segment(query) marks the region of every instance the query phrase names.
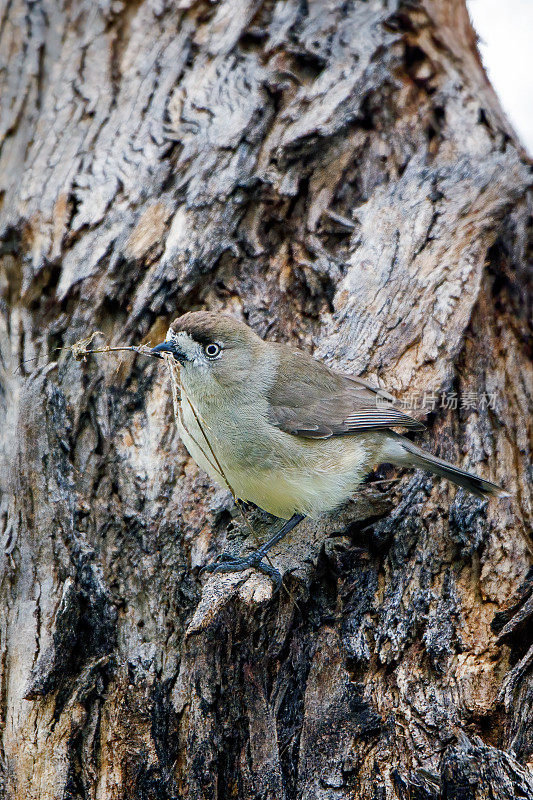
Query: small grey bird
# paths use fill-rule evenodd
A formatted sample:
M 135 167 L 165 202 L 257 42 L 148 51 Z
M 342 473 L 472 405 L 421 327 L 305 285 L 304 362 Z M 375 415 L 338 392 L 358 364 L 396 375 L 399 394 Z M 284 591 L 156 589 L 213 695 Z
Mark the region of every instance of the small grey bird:
M 352 495 L 371 470 L 382 462 L 424 469 L 460 485 L 479 497 L 508 495 L 497 485 L 456 467 L 424 451 L 392 429 L 398 427 L 414 431 L 422 430 L 424 425 L 394 407 L 392 396 L 359 378 L 344 376 L 303 352 L 285 344 L 265 342 L 245 324 L 229 316 L 204 311 L 187 313 L 172 322 L 166 340 L 152 349 L 152 354 L 170 353 L 180 365 L 181 393 L 178 425 L 180 436 L 191 456 L 215 481 L 231 488 L 235 496 L 287 521 L 277 534 L 247 558 L 232 558 L 223 553 L 208 570 L 215 572 L 230 572 L 255 567 L 280 582 L 279 572 L 262 561 L 268 550 L 306 516 L 315 518 L 338 507 Z

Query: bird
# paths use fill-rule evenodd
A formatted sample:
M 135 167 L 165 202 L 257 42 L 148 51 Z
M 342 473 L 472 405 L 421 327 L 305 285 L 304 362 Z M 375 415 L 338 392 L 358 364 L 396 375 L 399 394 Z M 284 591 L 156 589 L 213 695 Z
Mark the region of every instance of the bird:
M 164 340 L 149 352 L 159 357 L 169 353 L 179 370 L 181 391 L 177 422 L 179 434 L 191 457 L 213 480 L 230 489 L 237 500 L 253 504 L 284 521 L 277 533 L 245 558 L 222 553 L 206 569 L 211 572 L 238 572 L 252 567 L 270 576 L 278 586 L 282 576 L 266 559 L 268 551 L 306 517 L 315 519 L 336 509 L 350 498 L 373 468 L 382 463 L 423 469 L 457 484 L 478 497 L 509 495 L 501 487 L 424 451 L 395 428 L 413 432 L 424 430 L 424 424 L 396 408 L 392 395 L 359 377 L 345 375 L 289 344 L 262 340 L 247 324 L 231 316 L 207 310 L 187 312 L 173 321 Z

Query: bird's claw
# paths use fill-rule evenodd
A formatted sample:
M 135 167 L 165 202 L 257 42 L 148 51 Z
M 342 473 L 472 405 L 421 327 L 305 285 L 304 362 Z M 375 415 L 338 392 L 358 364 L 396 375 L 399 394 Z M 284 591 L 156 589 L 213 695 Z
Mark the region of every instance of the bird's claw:
M 264 554 L 259 551 L 254 551 L 249 556 L 243 557 L 236 557 L 228 553 L 222 553 L 218 555 L 213 564 L 205 566 L 201 571 L 214 574 L 235 572 L 239 572 L 252 568 L 257 570 L 270 577 L 275 585 L 276 589 L 280 588 L 282 581 L 282 577 L 279 571 L 275 568 L 267 564 L 262 562 Z
M 235 560 L 235 556 L 228 552 L 222 552 L 217 555 L 213 564 L 211 567 L 218 565 L 222 563 L 230 562 Z M 207 565 L 204 569 L 208 570 L 209 568 Z

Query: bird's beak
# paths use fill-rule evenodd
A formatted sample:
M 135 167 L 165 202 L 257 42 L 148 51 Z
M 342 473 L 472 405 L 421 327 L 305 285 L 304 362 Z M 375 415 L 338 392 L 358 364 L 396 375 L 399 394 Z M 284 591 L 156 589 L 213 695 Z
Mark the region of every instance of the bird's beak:
M 169 341 L 164 341 L 151 349 L 150 353 L 155 356 L 160 357 L 162 353 L 169 353 L 175 357 L 180 363 L 184 363 L 187 359 L 185 355 L 173 342 Z
M 152 348 L 150 352 L 155 355 L 158 355 L 164 352 L 167 352 L 173 354 L 175 348 L 173 346 L 171 342 L 164 341 Z

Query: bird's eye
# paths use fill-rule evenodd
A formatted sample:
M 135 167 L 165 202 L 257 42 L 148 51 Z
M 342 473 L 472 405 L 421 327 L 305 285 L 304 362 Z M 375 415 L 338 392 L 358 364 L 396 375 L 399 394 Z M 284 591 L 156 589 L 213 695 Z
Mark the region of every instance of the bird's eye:
M 204 351 L 207 357 L 212 359 L 217 357 L 221 353 L 221 346 L 215 343 L 210 343 L 205 346 Z

